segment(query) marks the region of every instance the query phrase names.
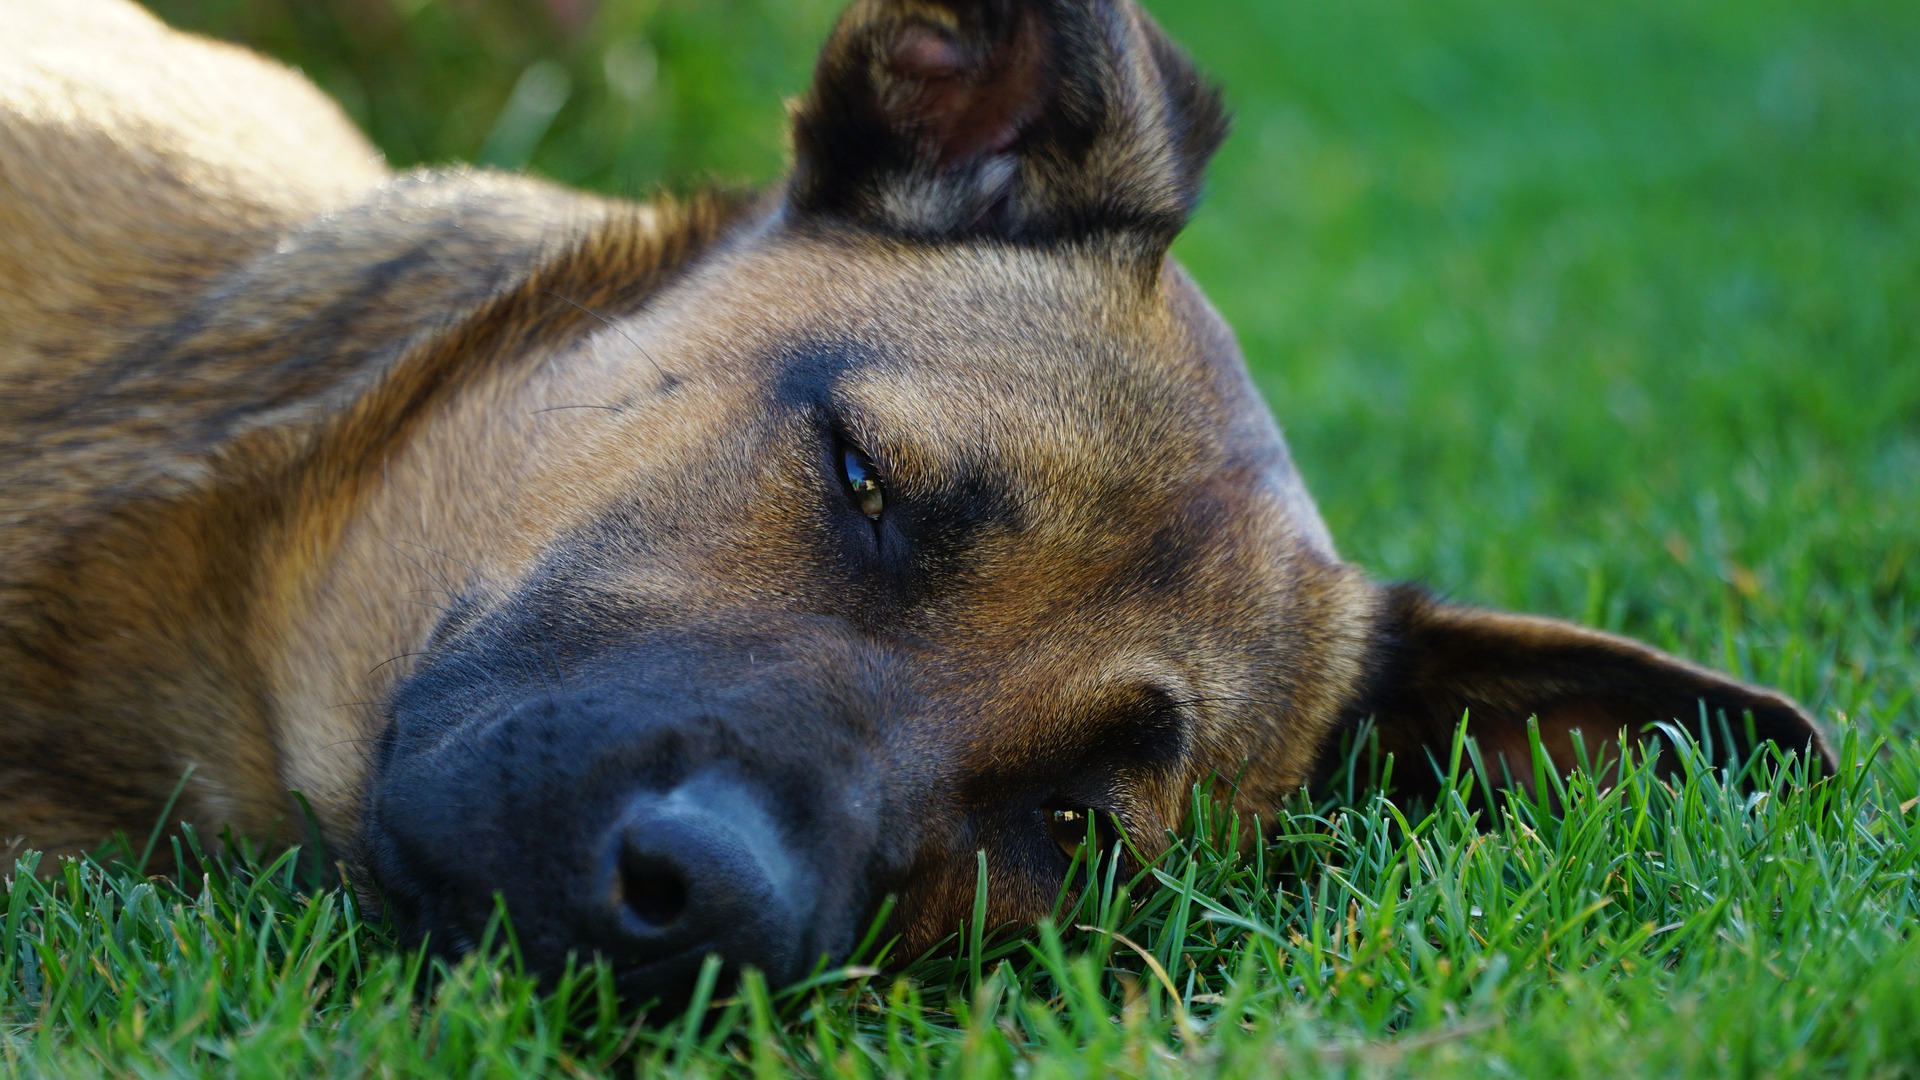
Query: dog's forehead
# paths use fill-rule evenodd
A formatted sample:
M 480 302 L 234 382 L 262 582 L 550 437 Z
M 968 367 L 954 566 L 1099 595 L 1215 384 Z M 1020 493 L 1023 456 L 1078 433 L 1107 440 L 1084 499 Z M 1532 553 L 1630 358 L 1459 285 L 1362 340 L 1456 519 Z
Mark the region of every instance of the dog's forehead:
M 1179 272 L 1143 270 L 1136 259 L 1092 245 L 1041 247 L 995 243 L 914 244 L 851 236 L 783 232 L 725 255 L 691 281 L 684 303 L 704 313 L 696 335 L 724 354 L 733 375 L 758 374 L 762 396 L 775 406 L 826 401 L 884 429 L 912 428 L 920 451 L 946 459 L 976 453 L 984 444 L 1046 452 L 1062 460 L 1117 453 L 1194 454 L 1240 434 L 1253 452 L 1273 441 L 1271 431 L 1232 423 L 1251 407 L 1230 341 L 1205 323 L 1214 317 L 1204 305 L 1185 302 L 1188 287 Z

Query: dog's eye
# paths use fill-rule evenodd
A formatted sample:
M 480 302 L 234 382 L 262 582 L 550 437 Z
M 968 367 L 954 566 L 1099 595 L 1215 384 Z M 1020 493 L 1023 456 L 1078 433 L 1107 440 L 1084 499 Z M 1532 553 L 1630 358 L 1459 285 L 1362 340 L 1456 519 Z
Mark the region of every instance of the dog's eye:
M 1047 827 L 1052 838 L 1061 851 L 1071 858 L 1088 839 L 1090 826 L 1098 851 L 1109 851 L 1123 839 L 1115 815 L 1110 812 L 1091 809 L 1052 808 L 1044 812 Z
M 843 449 L 842 460 L 844 477 L 856 507 L 870 519 L 877 522 L 881 518 L 885 503 L 883 485 L 878 471 L 871 461 L 860 451 L 850 446 Z

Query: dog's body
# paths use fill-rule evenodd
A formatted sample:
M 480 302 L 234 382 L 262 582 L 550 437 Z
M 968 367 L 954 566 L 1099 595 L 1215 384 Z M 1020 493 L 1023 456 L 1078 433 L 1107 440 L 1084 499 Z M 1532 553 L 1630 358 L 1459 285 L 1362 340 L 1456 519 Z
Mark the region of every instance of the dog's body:
M 1372 583 L 1338 558 L 1224 327 L 1166 253 L 1224 127 L 1213 95 L 1145 17 L 1122 0 L 861 1 L 836 30 L 795 126 L 796 174 L 771 195 L 631 206 L 493 173 L 390 175 L 333 106 L 291 73 L 238 50 L 178 35 L 121 3 L 0 1 L 0 761 L 0 837 L 67 852 L 152 825 L 190 768 L 175 818 L 285 842 L 301 835 L 304 796 L 330 842 L 375 877 L 413 927 L 457 948 L 505 893 L 536 964 L 589 948 L 611 957 L 638 991 L 671 992 L 708 948 L 784 975 L 837 950 L 888 892 L 909 952 L 948 933 L 973 897 L 974 851 L 988 851 L 994 918 L 1026 921 L 1047 907 L 1063 870 L 1047 815 L 1084 807 L 1115 814 L 1151 848 L 1201 782 L 1259 813 L 1304 783 L 1339 728 L 1373 715 L 1389 748 L 1416 757 L 1469 709 L 1485 746 L 1517 762 L 1531 714 L 1559 759 L 1651 720 L 1748 713 L 1758 737 L 1825 748 L 1793 704 L 1629 642 L 1562 623 L 1455 608 Z
M 327 561 L 353 545 L 351 522 L 383 510 L 334 470 L 359 468 L 340 414 L 431 335 L 448 329 L 538 262 L 541 252 L 608 219 L 609 205 L 508 176 L 459 176 L 390 183 L 376 153 L 304 79 L 242 50 L 174 33 L 131 5 L 18 3 L 5 8 L 0 107 L 0 452 L 7 464 L 0 486 L 0 671 L 5 671 L 7 721 L 0 734 L 1 831 L 55 851 L 75 851 L 157 812 L 190 764 L 186 817 L 276 837 L 299 825 L 288 783 L 353 819 L 367 730 L 342 704 L 362 695 L 295 669 L 317 640 L 352 641 L 362 673 L 409 646 L 401 637 L 378 642 L 347 624 L 392 621 L 365 609 L 392 597 L 329 595 Z M 628 216 L 632 244 L 674 243 L 677 220 Z M 312 713 L 268 704 L 323 698 Z M 416 513 L 469 513 L 417 505 Z

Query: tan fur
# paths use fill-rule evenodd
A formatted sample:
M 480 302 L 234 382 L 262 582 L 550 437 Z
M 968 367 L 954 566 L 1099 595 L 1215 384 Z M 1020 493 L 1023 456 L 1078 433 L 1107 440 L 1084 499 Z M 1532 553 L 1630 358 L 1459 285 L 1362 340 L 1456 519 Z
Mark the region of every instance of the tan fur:
M 103 355 L 170 312 L 179 295 L 297 223 L 346 203 L 386 175 L 378 153 L 332 104 L 296 73 L 234 46 L 176 33 L 132 4 L 74 0 L 0 0 L 0 194 L 0 239 L 7 247 L 0 268 L 0 372 L 12 375 L 41 367 L 40 355 L 57 350 L 63 364 L 80 364 Z
M 0 504 L 0 624 L 20 635 L 18 615 L 47 566 L 67 548 L 66 535 L 100 513 L 99 481 L 137 486 L 143 475 L 180 481 L 195 463 L 164 460 L 164 432 L 118 447 L 106 432 L 87 433 L 86 443 L 23 427 L 26 417 L 55 408 L 76 377 L 169 316 L 188 295 L 295 224 L 339 205 L 384 175 L 376 151 L 298 75 L 237 48 L 176 34 L 131 4 L 0 2 L 0 255 L 0 420 L 8 477 Z M 0 831 L 22 831 L 56 851 L 96 842 L 118 814 L 88 815 L 39 795 L 13 723 L 0 744 L 0 785 L 28 804 L 7 814 Z M 259 731 L 249 738 L 222 718 L 203 731 L 188 754 L 255 786 L 274 780 L 273 753 Z M 10 696 L 35 696 L 17 639 L 0 639 Z M 126 637 L 164 622 L 168 615 L 128 599 L 119 619 Z M 272 820 L 243 797 L 222 800 L 221 812 L 257 829 Z M 33 733 L 34 742 L 71 739 L 82 761 L 94 737 L 62 727 Z M 124 585 L 110 573 L 87 605 L 121 603 Z M 174 542 L 177 527 L 168 522 L 140 541 L 157 546 Z M 190 597 L 173 595 L 162 603 L 175 611 L 190 609 Z M 88 778 L 109 792 L 123 781 L 111 775 Z M 109 731 L 104 742 L 141 741 Z M 134 787 L 173 782 L 154 776 Z
M 296 837 L 304 832 L 289 786 L 351 819 L 366 730 L 341 703 L 366 700 L 376 680 L 321 702 L 275 701 L 279 669 L 336 647 L 302 622 L 313 591 L 337 588 L 336 543 L 360 496 L 356 473 L 371 449 L 394 441 L 399 416 L 338 412 L 376 383 L 386 386 L 388 411 L 429 407 L 407 383 L 437 378 L 430 338 L 487 306 L 483 266 L 502 247 L 629 263 L 655 265 L 723 216 L 698 207 L 625 209 L 580 252 L 569 238 L 607 220 L 608 205 L 525 179 L 482 174 L 393 182 L 368 143 L 299 75 L 235 47 L 174 33 L 133 5 L 99 0 L 53 5 L 11 0 L 0 9 L 0 422 L 0 450 L 8 464 L 0 495 L 0 663 L 10 699 L 0 747 L 0 832 L 57 852 L 88 847 L 115 829 L 143 830 L 190 766 L 182 817 L 262 836 Z M 354 309 L 357 320 L 305 370 L 268 377 L 290 326 L 363 288 L 366 262 L 403 256 L 434 224 L 430 270 L 411 274 Z M 114 356 L 155 348 L 156 330 L 202 303 L 209 317 L 152 353 L 150 368 L 114 373 Z M 563 306 L 553 330 L 593 319 Z M 223 282 L 243 281 L 253 289 L 222 299 Z M 394 232 L 395 216 L 421 229 Z

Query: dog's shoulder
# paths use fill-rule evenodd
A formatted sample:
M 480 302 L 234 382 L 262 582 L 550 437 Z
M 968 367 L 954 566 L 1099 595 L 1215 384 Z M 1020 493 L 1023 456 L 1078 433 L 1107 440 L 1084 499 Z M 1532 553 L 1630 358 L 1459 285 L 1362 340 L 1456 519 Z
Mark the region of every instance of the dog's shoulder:
M 539 269 L 606 230 L 615 205 L 529 178 L 463 170 L 422 172 L 385 180 L 354 201 L 276 231 L 259 248 L 190 282 L 128 275 L 110 286 L 128 295 L 166 288 L 142 317 L 120 321 L 111 294 L 79 308 L 32 307 L 21 314 L 21 338 L 0 337 L 20 364 L 0 373 L 0 456 L 15 464 L 0 480 L 0 529 L 9 530 L 10 547 L 0 553 L 0 590 L 60 536 L 128 501 L 179 501 L 190 491 L 225 486 L 212 472 L 220 459 L 251 473 L 283 466 L 317 431 L 382 382 L 402 359 L 453 331 Z
M 296 72 L 237 47 L 173 31 L 145 11 L 121 0 L 0 0 L 0 374 L 53 362 L 83 363 L 118 346 L 129 333 L 163 319 L 205 281 L 259 250 L 290 225 L 345 204 L 387 175 L 379 155 L 332 102 Z

